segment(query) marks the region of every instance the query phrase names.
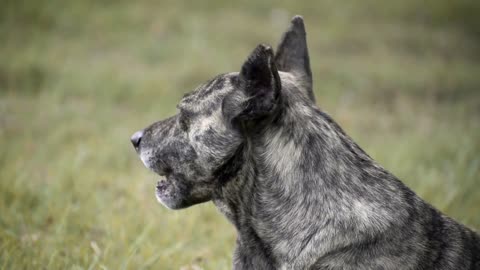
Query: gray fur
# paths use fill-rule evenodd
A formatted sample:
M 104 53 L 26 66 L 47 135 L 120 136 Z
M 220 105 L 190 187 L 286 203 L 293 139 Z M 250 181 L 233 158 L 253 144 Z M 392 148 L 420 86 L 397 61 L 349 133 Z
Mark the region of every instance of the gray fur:
M 156 196 L 168 208 L 177 209 L 212 200 L 217 207 L 237 229 L 238 235 L 233 264 L 234 269 L 474 269 L 480 269 L 480 237 L 475 232 L 447 217 L 420 198 L 395 177 L 370 158 L 330 117 L 315 105 L 303 19 L 297 15 L 280 42 L 277 55 L 267 45 L 259 45 L 244 63 L 240 72 L 219 75 L 183 98 L 177 115 L 149 126 L 131 139 L 145 166 L 166 178 L 157 184 Z
M 307 95 L 313 102 L 315 99 L 312 88 L 312 76 L 310 67 L 308 50 L 306 38 L 306 32 L 303 20 L 301 16 L 293 16 L 290 27 L 283 35 L 277 49 L 275 57 L 275 62 L 279 71 L 289 72 L 295 75 L 298 79 L 297 81 L 303 84 L 299 89 L 302 91 L 306 92 Z

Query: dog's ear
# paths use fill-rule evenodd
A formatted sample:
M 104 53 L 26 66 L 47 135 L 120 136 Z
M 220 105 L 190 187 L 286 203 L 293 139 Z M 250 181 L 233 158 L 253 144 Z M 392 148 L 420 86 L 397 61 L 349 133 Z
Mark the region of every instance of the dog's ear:
M 237 91 L 223 101 L 224 112 L 228 113 L 231 119 L 235 118 L 239 120 L 255 120 L 267 116 L 276 110 L 279 104 L 281 88 L 281 83 L 277 69 L 275 65 L 273 50 L 270 46 L 261 44 L 256 47 L 242 66 L 238 79 Z
M 297 15 L 292 18 L 290 25 L 286 32 L 283 35 L 277 49 L 275 60 L 278 70 L 291 73 L 302 83 L 303 89 L 311 100 L 316 101 L 312 89 L 312 77 L 307 44 L 305 27 L 302 17 Z

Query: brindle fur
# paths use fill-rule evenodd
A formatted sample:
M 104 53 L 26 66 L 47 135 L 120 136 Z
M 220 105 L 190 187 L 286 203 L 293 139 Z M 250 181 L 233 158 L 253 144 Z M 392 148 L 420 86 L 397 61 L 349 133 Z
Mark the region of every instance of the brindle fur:
M 211 200 L 236 228 L 238 235 L 233 264 L 234 269 L 480 269 L 480 239 L 478 234 L 441 213 L 420 198 L 394 176 L 369 157 L 338 125 L 333 119 L 315 105 L 304 24 L 301 16 L 295 16 L 281 41 L 276 56 L 267 45 L 259 45 L 250 55 L 239 72 L 219 75 L 183 98 L 178 107 L 179 113 L 165 120 L 157 122 L 134 135 L 132 140 L 145 166 L 166 178 L 157 184 L 156 195 L 160 202 L 170 209 L 179 209 Z

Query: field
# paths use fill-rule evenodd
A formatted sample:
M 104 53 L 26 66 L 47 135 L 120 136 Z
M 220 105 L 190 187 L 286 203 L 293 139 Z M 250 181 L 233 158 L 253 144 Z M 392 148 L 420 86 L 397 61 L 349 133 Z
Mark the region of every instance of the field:
M 170 211 L 159 205 L 154 196 L 155 176 L 144 168 L 128 140 L 132 133 L 155 121 L 174 113 L 176 102 L 197 85 L 219 73 L 238 70 L 247 54 L 259 43 L 276 44 L 292 15 L 301 14 L 306 20 L 315 91 L 319 106 L 330 114 L 363 149 L 430 203 L 456 219 L 476 229 L 480 229 L 480 23 L 480 5 L 473 0 L 401 1 L 237 1 L 231 4 L 220 1 L 117 1 L 3 0 L 0 11 L 0 269 L 229 269 L 236 231 L 209 203 L 178 211 Z

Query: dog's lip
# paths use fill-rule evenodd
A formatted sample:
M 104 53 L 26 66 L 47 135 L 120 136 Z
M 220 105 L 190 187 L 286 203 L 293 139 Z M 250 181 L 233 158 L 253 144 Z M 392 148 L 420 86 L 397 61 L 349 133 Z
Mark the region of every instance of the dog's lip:
M 167 168 L 163 169 L 164 168 L 157 168 L 153 167 L 155 168 L 151 168 L 152 171 L 158 175 L 162 177 L 167 177 L 172 173 L 171 169 Z
M 162 204 L 164 203 L 160 200 L 166 196 L 167 189 L 168 190 L 172 183 L 166 178 L 164 178 L 159 180 L 158 180 L 155 187 L 155 193 L 158 201 L 159 199 Z
M 160 171 L 162 172 L 159 172 L 155 171 L 155 172 L 158 176 L 165 177 L 167 176 L 166 172 Z
M 167 179 L 162 179 L 158 181 L 157 180 L 156 189 L 156 190 L 160 192 L 164 191 L 167 187 L 168 183 Z
M 157 184 L 163 182 L 161 183 L 166 182 L 168 181 L 168 176 L 164 175 L 158 175 L 160 176 L 155 178 L 155 179 L 157 183 Z

